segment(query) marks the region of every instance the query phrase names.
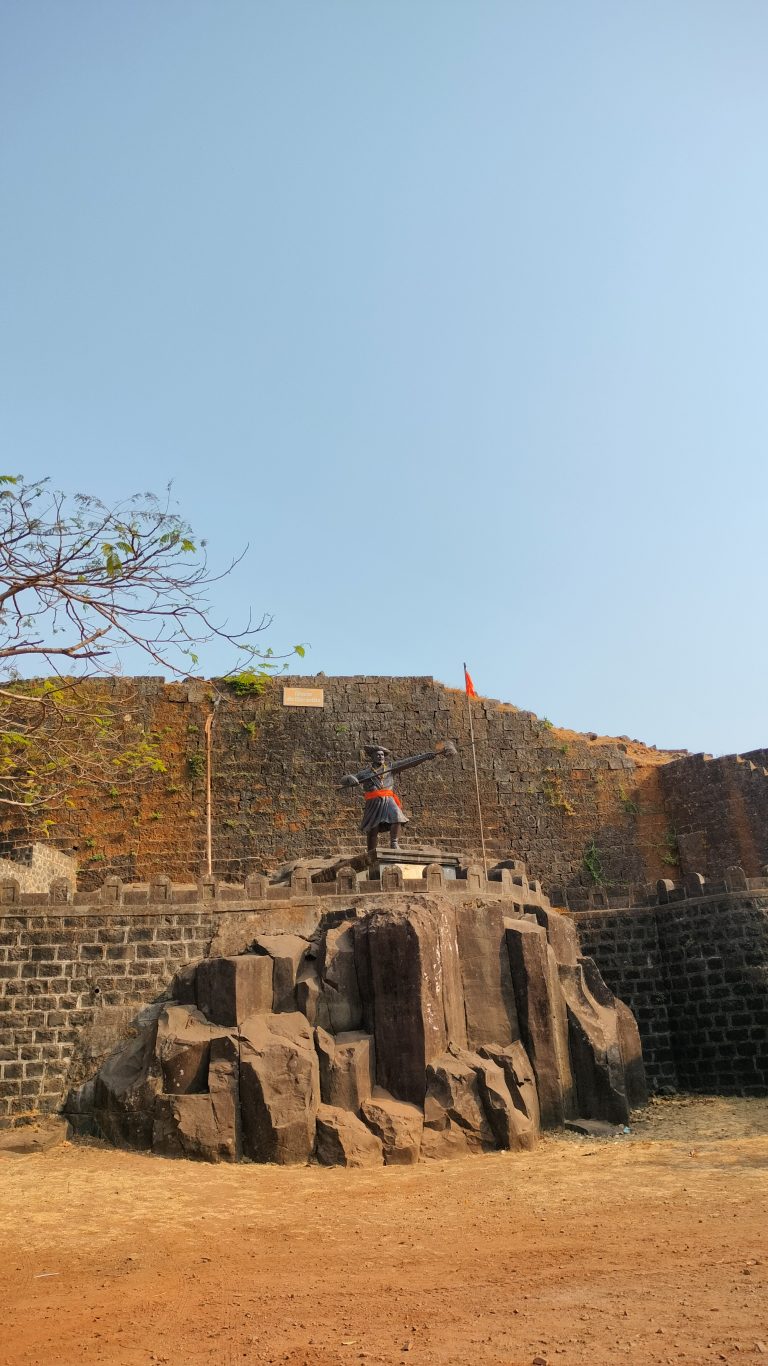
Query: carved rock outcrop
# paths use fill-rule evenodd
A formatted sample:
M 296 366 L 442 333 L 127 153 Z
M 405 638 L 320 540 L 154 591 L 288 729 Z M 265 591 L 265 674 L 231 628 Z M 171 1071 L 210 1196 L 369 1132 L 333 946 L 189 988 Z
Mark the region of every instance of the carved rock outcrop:
M 152 1145 L 154 1151 L 169 1156 L 181 1156 L 212 1161 L 236 1161 L 242 1154 L 240 1116 L 238 1090 L 238 1053 L 236 1043 L 231 1036 L 220 1036 L 211 1042 L 207 1066 L 207 1092 L 161 1094 L 155 1100 Z
M 314 1037 L 319 1060 L 321 1096 L 324 1104 L 345 1109 L 357 1114 L 365 1100 L 371 1096 L 375 1081 L 375 1051 L 373 1037 L 360 1031 L 343 1032 L 333 1036 L 317 1027 Z
M 466 1047 L 466 1028 L 457 941 L 455 908 L 445 899 L 429 895 L 401 906 L 396 897 L 391 907 L 376 909 L 356 923 L 355 934 L 364 940 L 356 955 L 366 963 L 373 1013 L 377 1063 L 377 1081 L 397 1098 L 421 1105 L 426 1092 L 426 1067 L 454 1040 Z
M 92 1130 L 121 1145 L 210 1161 L 317 1162 L 344 1166 L 397 1165 L 497 1149 L 530 1149 L 542 1125 L 551 1127 L 574 1115 L 625 1123 L 630 1106 L 646 1099 L 637 1027 L 630 1012 L 607 988 L 591 959 L 582 958 L 572 924 L 554 911 L 522 916 L 501 899 L 472 899 L 457 907 L 446 894 L 428 892 L 354 897 L 347 911 L 328 914 L 309 940 L 279 925 L 249 940 L 249 952 L 204 960 L 174 978 L 170 999 L 147 1007 L 137 1019 L 138 1035 L 122 1044 L 69 1102 L 81 1131 L 89 1115 Z
M 320 1101 L 319 1066 L 311 1026 L 302 1014 L 286 1013 L 251 1016 L 240 1027 L 240 1097 L 245 1155 L 258 1162 L 301 1163 L 309 1160 L 314 1146 L 316 1113 Z
M 324 1105 L 320 1105 L 317 1115 L 317 1135 L 316 1156 L 318 1161 L 325 1165 L 340 1165 L 348 1167 L 360 1167 L 381 1166 L 383 1162 L 382 1142 L 369 1127 L 348 1110 Z
M 196 999 L 200 1011 L 213 1023 L 232 1026 L 251 1015 L 273 1010 L 273 959 L 265 954 L 245 954 L 239 956 L 204 959 L 197 968 L 196 981 Z
M 567 1013 L 554 952 L 548 942 L 545 929 L 524 919 L 506 922 L 505 936 L 512 972 L 522 1039 L 530 1058 L 536 1078 L 542 1126 L 546 1128 L 561 1125 L 566 1118 L 575 1113 L 571 1065 L 569 1053 Z
M 382 1088 L 376 1087 L 372 1094 L 362 1105 L 362 1114 L 368 1126 L 382 1140 L 384 1160 L 387 1165 L 412 1165 L 419 1160 L 424 1122 L 424 1114 L 420 1107 L 409 1103 L 398 1101 Z

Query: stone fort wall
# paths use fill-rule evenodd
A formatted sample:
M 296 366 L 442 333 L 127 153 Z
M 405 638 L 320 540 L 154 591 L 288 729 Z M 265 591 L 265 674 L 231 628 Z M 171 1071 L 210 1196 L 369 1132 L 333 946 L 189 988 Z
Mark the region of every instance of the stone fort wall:
M 205 881 L 196 886 L 172 886 L 167 879 L 135 888 L 108 882 L 97 894 L 70 892 L 63 883 L 54 884 L 49 896 L 24 894 L 6 886 L 0 890 L 16 899 L 0 905 L 0 1128 L 22 1122 L 27 1116 L 58 1110 L 69 1087 L 93 1073 L 104 1056 L 125 1033 L 132 1017 L 167 988 L 175 972 L 206 955 L 239 952 L 257 934 L 274 927 L 308 936 L 325 910 L 350 905 L 350 893 L 328 883 L 322 897 L 299 880 L 291 889 L 267 886 L 257 877 L 241 887 Z M 583 951 L 593 956 L 608 985 L 631 1006 L 638 1020 L 652 1089 L 755 1095 L 768 1094 L 768 887 L 706 893 L 686 897 L 684 888 L 671 889 L 666 903 L 574 913 Z M 510 873 L 495 893 L 526 905 L 546 904 L 540 888 L 524 879 L 517 888 Z M 461 900 L 462 885 L 444 885 Z
M 594 911 L 574 914 L 584 954 L 593 955 L 609 987 L 629 1005 L 638 1021 L 650 1083 L 656 1090 L 705 1092 L 716 1094 L 765 1095 L 768 1091 L 768 888 L 761 896 L 721 893 L 691 901 L 683 900 L 652 908 Z
M 480 786 L 490 858 L 516 857 L 563 899 L 597 884 L 633 900 L 635 888 L 658 878 L 699 871 L 712 876 L 734 863 L 754 877 L 768 861 L 768 778 L 765 751 L 718 760 L 661 753 L 626 738 L 607 739 L 558 730 L 533 713 L 482 697 L 472 702 Z M 413 816 L 406 838 L 478 855 L 479 837 L 465 695 L 427 678 L 312 677 L 286 679 L 292 687 L 323 688 L 324 707 L 284 707 L 283 680 L 271 682 L 261 696 L 239 696 L 225 683 L 215 685 L 222 698 L 213 731 L 213 846 L 215 874 L 234 881 L 297 857 L 335 853 L 359 846 L 360 794 L 338 787 L 339 776 L 358 765 L 364 743 L 382 739 L 400 756 L 429 748 L 440 738 L 452 738 L 460 751 L 453 761 L 436 761 L 404 774 L 400 785 L 405 811 Z M 81 793 L 73 808 L 60 811 L 50 842 L 79 860 L 79 886 L 92 889 L 112 874 L 131 882 L 165 874 L 182 881 L 203 871 L 205 851 L 205 722 L 211 710 L 214 685 L 198 681 L 169 684 L 155 678 L 125 681 L 125 705 L 159 740 L 166 771 L 128 795 Z M 2 833 L 10 841 L 28 842 L 29 832 L 12 824 Z
M 279 931 L 310 936 L 324 912 L 349 909 L 357 894 L 357 876 L 347 867 L 334 882 L 312 885 L 306 872 L 296 871 L 289 885 L 271 885 L 259 874 L 242 884 L 220 884 L 206 877 L 197 884 L 172 884 L 166 876 L 151 884 L 122 885 L 118 879 L 109 880 L 95 892 L 75 892 L 67 880 L 55 879 L 47 893 L 24 893 L 16 880 L 0 882 L 0 1128 L 59 1109 L 69 1087 L 87 1078 L 126 1031 L 133 1016 L 167 989 L 175 972 L 200 958 L 242 952 L 259 933 Z M 464 881 L 446 880 L 439 866 L 432 867 L 420 886 L 408 880 L 408 898 L 418 891 L 444 891 L 459 901 L 468 896 L 503 897 L 520 911 L 550 905 L 538 884 L 506 869 L 498 881 L 488 884 L 477 866 L 466 868 Z M 392 868 L 383 875 L 381 894 L 391 895 L 403 886 L 402 874 Z M 377 893 L 363 892 L 367 902 Z

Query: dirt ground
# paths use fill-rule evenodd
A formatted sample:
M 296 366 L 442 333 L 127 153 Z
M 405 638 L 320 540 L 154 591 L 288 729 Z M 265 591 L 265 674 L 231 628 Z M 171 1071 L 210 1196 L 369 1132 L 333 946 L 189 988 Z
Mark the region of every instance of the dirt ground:
M 100 1145 L 63 1145 L 39 1155 L 0 1157 L 0 1361 L 6 1366 L 96 1363 L 286 1363 L 322 1366 L 338 1363 L 496 1363 L 511 1366 L 632 1363 L 768 1362 L 768 1101 L 679 1098 L 656 1102 L 638 1119 L 630 1136 L 607 1140 L 547 1136 L 533 1154 L 500 1154 L 372 1172 L 248 1165 L 215 1167 L 115 1151 Z

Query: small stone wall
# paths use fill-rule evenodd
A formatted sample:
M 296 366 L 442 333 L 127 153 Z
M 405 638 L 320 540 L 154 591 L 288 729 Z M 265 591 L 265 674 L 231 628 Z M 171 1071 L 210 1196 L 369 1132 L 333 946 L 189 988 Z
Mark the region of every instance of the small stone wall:
M 584 953 L 594 957 L 609 987 L 630 1005 L 638 1020 L 649 1079 L 655 1089 L 722 1094 L 761 1095 L 768 1093 L 768 895 L 721 891 L 711 896 L 683 899 L 648 909 L 590 911 L 574 915 Z
M 17 882 L 20 891 L 27 893 L 47 892 L 53 880 L 63 880 L 76 886 L 78 867 L 75 859 L 51 845 L 33 843 L 29 845 L 15 846 L 0 844 L 0 880 L 9 880 Z
M 61 1106 L 70 1076 L 77 1079 L 122 1037 L 132 1016 L 161 992 L 179 967 L 204 955 L 214 933 L 212 912 L 199 906 L 166 915 L 160 906 L 140 912 L 61 908 L 48 914 L 0 913 L 0 1128 L 10 1126 L 27 1114 L 55 1112 Z
M 667 1093 L 678 1089 L 678 1076 L 670 1029 L 665 966 L 658 931 L 656 909 L 624 909 L 573 914 L 578 931 L 583 953 L 594 958 L 608 985 L 624 999 L 634 1013 L 640 1031 L 649 1086 L 657 1092 Z

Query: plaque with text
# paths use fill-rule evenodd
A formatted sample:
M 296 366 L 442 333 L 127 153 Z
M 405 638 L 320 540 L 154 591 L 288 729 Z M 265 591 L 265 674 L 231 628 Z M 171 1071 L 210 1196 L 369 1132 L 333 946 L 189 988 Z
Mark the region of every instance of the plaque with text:
M 283 705 L 297 707 L 324 707 L 324 688 L 283 687 Z

